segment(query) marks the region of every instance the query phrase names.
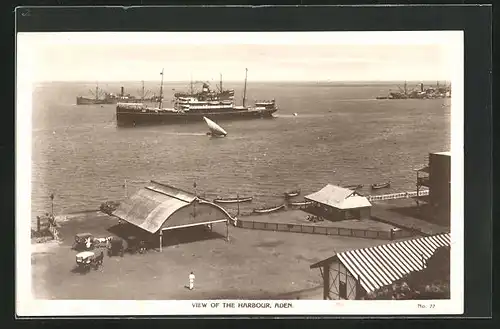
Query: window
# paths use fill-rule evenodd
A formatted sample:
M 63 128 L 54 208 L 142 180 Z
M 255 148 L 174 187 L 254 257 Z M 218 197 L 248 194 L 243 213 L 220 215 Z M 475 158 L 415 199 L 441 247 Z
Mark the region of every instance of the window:
M 339 281 L 339 298 L 343 299 L 347 299 L 347 287 L 346 282 Z

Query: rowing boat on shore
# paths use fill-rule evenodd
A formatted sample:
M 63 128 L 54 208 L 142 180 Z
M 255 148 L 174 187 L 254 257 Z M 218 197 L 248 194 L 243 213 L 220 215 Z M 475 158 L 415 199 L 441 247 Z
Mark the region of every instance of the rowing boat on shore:
M 253 197 L 238 197 L 234 198 L 218 198 L 213 200 L 214 203 L 234 203 L 251 202 L 253 199 Z
M 354 185 L 348 185 L 342 187 L 349 189 L 354 190 L 355 190 L 363 188 L 363 185 L 361 184 L 352 184 Z
M 305 201 L 301 202 L 290 202 L 289 205 L 292 206 L 307 206 L 312 205 L 313 202 L 309 201 Z
M 288 191 L 290 192 L 285 192 L 284 194 L 286 198 L 290 198 L 295 197 L 299 195 L 301 191 L 300 189 L 296 189 L 298 190 Z
M 285 204 L 283 204 L 281 205 L 268 208 L 264 208 L 254 209 L 253 212 L 256 213 L 268 213 L 277 211 L 281 210 L 285 208 Z

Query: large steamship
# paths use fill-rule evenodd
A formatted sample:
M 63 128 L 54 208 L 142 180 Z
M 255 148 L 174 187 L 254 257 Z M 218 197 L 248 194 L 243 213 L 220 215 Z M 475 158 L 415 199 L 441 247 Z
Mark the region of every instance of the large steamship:
M 274 99 L 267 101 L 256 101 L 253 106 L 246 106 L 246 95 L 247 73 L 245 79 L 243 98 L 242 106 L 235 105 L 233 89 L 223 89 L 221 80 L 218 90 L 211 90 L 208 83 L 203 83 L 202 91 L 194 92 L 191 84 L 191 90 L 187 92 L 174 93 L 173 108 L 165 108 L 162 106 L 163 98 L 163 69 L 161 73 L 161 79 L 159 103 L 157 107 L 147 106 L 142 103 L 118 103 L 116 110 L 117 126 L 129 126 L 159 124 L 184 123 L 198 121 L 203 121 L 203 117 L 207 117 L 215 121 L 243 119 L 271 118 L 273 113 L 277 111 L 277 107 Z

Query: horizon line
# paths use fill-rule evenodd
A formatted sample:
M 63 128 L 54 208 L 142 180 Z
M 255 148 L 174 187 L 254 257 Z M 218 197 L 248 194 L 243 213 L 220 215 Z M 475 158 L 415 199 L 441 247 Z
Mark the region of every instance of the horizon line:
M 402 79 L 400 80 L 396 79 L 386 80 L 333 80 L 328 79 L 324 80 L 253 80 L 252 83 L 296 83 L 300 82 L 319 83 L 336 83 L 343 82 L 341 83 L 366 82 L 388 82 L 386 83 L 393 82 L 442 82 L 451 83 L 451 80 L 445 79 L 410 79 L 406 80 Z M 43 80 L 33 81 L 33 83 L 45 83 L 50 82 L 57 83 L 61 82 L 68 83 L 76 82 L 83 83 L 107 83 L 111 82 L 115 83 L 120 82 L 159 82 L 156 80 L 126 80 L 119 79 L 115 80 Z M 164 83 L 191 82 L 190 80 L 163 80 Z M 240 80 L 224 80 L 224 82 L 236 82 L 240 83 L 244 81 Z M 219 83 L 219 80 L 207 81 L 208 82 L 215 82 Z

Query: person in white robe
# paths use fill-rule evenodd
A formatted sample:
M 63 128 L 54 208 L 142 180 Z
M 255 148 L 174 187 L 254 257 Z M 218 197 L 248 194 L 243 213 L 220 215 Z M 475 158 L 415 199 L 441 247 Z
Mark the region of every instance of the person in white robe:
M 192 271 L 189 275 L 189 289 L 192 290 L 194 289 L 194 284 L 195 276 L 193 272 Z

